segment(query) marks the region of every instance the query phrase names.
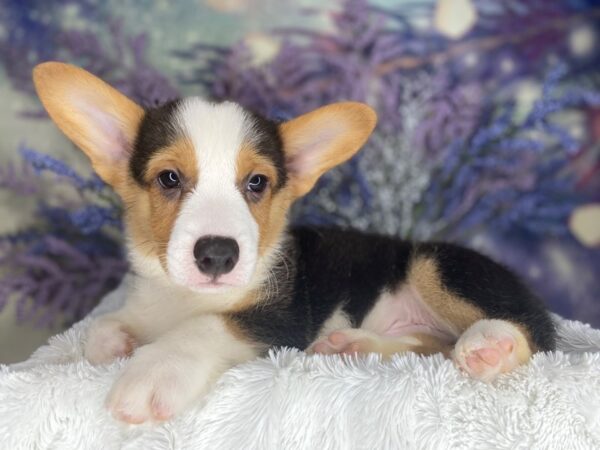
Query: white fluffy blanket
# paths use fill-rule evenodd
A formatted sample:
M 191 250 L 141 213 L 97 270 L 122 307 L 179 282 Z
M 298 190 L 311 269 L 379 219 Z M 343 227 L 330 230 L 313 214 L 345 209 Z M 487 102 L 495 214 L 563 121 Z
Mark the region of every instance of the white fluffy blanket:
M 212 395 L 182 416 L 162 425 L 125 426 L 113 420 L 103 408 L 104 398 L 126 360 L 104 367 L 91 367 L 82 357 L 81 337 L 90 319 L 82 321 L 66 332 L 53 338 L 27 361 L 16 365 L 0 367 L 0 449 L 24 449 L 373 449 L 430 448 L 559 449 L 600 449 L 600 332 L 582 324 L 557 318 L 560 336 L 559 351 L 553 354 L 539 354 L 527 365 L 489 385 L 469 379 L 440 356 L 424 357 L 408 354 L 383 362 L 375 355 L 357 359 L 334 356 L 309 356 L 292 349 L 273 350 L 269 356 L 232 369 L 222 377 Z M 119 290 L 106 299 L 96 313 L 114 308 L 122 300 Z

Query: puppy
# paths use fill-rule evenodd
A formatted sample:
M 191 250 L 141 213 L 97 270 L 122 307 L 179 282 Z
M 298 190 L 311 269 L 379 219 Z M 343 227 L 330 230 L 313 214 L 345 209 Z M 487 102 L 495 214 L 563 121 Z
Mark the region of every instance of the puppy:
M 88 332 L 84 356 L 93 364 L 105 364 L 117 358 L 132 356 L 108 395 L 107 406 L 116 418 L 131 423 L 168 419 L 202 397 L 221 374 L 234 365 L 256 358 L 273 346 L 288 346 L 325 354 L 377 352 L 386 356 L 409 351 L 426 355 L 440 352 L 451 358 L 467 375 L 487 382 L 529 360 L 533 352 L 554 349 L 555 333 L 551 319 L 538 299 L 508 269 L 473 251 L 447 243 L 415 243 L 343 229 L 288 228 L 287 212 L 294 201 L 309 192 L 323 173 L 353 156 L 365 142 L 376 125 L 376 113 L 363 103 L 347 102 L 328 105 L 279 125 L 230 102 L 210 103 L 194 96 L 146 110 L 86 71 L 63 63 L 45 62 L 34 69 L 34 82 L 41 100 L 54 122 L 90 159 L 99 176 L 114 188 L 124 202 L 129 256 L 135 279 L 123 308 L 93 321 Z

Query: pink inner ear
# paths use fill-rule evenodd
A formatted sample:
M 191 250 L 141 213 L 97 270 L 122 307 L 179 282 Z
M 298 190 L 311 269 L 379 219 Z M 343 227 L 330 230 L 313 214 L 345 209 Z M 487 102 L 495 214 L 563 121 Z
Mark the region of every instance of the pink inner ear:
M 339 126 L 329 127 L 325 126 L 321 126 L 317 129 L 306 131 L 304 135 L 297 137 L 295 142 L 292 144 L 295 151 L 293 155 L 288 162 L 288 169 L 298 175 L 310 175 L 319 165 L 319 164 L 340 133 Z
M 115 162 L 125 159 L 128 155 L 131 144 L 123 131 L 124 124 L 113 114 L 98 107 L 94 104 L 81 100 L 74 102 L 80 113 L 83 118 L 84 125 L 82 130 L 92 147 L 97 157 Z
M 292 157 L 289 160 L 287 164 L 288 170 L 296 174 L 301 175 L 305 174 L 310 172 L 312 167 L 313 167 L 317 164 L 318 160 L 317 156 L 318 156 L 317 152 L 307 152 L 302 149 Z

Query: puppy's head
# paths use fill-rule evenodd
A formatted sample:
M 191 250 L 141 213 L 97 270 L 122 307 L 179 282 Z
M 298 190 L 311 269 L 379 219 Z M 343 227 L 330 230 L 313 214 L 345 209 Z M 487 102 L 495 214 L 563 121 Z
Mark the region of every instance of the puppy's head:
M 374 128 L 376 120 L 374 111 L 364 104 L 349 102 L 326 106 L 282 124 L 277 124 L 248 112 L 235 103 L 210 103 L 198 98 L 188 98 L 153 109 L 145 110 L 117 91 L 86 71 L 66 64 L 50 62 L 37 66 L 34 71 L 34 82 L 41 100 L 51 117 L 65 134 L 88 155 L 97 173 L 121 195 L 126 207 L 126 219 L 132 260 L 137 270 L 149 275 L 165 274 L 174 282 L 197 292 L 217 293 L 236 288 L 244 289 L 261 281 L 280 240 L 286 224 L 286 213 L 292 202 L 309 191 L 323 173 L 354 155 L 364 143 Z

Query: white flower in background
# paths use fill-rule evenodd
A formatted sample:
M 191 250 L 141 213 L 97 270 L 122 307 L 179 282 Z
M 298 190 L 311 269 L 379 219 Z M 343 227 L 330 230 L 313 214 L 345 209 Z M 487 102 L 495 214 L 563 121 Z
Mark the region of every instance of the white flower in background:
M 515 118 L 521 120 L 529 114 L 535 102 L 540 99 L 542 92 L 542 85 L 533 79 L 525 79 L 519 82 L 513 87 L 514 91 L 511 95 L 514 94 L 514 98 L 516 102 L 515 109 Z
M 582 25 L 573 29 L 570 34 L 568 40 L 570 49 L 573 55 L 581 57 L 587 56 L 592 52 L 597 39 L 596 31 L 588 25 Z
M 471 30 L 477 20 L 477 12 L 471 0 L 438 0 L 434 15 L 434 25 L 435 29 L 445 36 L 452 39 L 459 39 Z
M 575 237 L 583 244 L 589 247 L 593 247 L 600 246 L 600 203 L 588 204 L 575 209 L 570 218 L 569 225 L 570 228 Z
M 252 62 L 256 65 L 260 65 L 270 61 L 278 54 L 280 47 L 280 43 L 278 40 L 267 34 L 259 32 L 255 32 L 245 35 L 244 42 L 250 51 L 252 56 Z

